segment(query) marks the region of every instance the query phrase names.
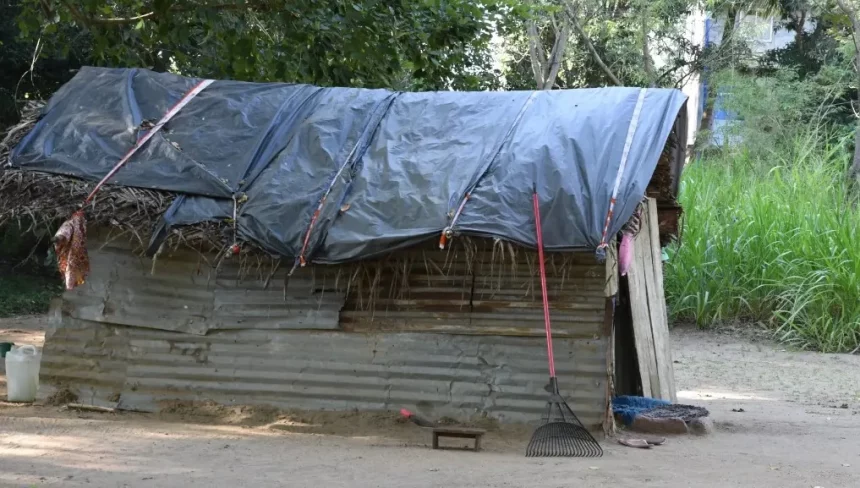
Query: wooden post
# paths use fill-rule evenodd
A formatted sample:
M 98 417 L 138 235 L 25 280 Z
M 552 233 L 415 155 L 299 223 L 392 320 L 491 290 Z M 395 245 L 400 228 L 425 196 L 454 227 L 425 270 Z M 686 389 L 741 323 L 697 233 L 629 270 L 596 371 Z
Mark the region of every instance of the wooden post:
M 605 406 L 603 429 L 605 436 L 611 436 L 615 434 L 616 430 L 614 415 L 612 409 L 612 399 L 615 393 L 614 381 L 615 377 L 615 350 L 614 317 L 615 305 L 619 287 L 619 273 L 617 255 L 617 243 L 614 238 L 609 244 L 606 257 L 606 267 L 605 302 L 603 335 L 607 340 L 606 363 L 606 383 Z
M 653 279 L 652 284 L 649 288 L 649 308 L 651 312 L 651 323 L 658 374 L 660 381 L 660 398 L 674 402 L 677 401 L 668 319 L 665 297 L 663 274 L 662 249 L 660 243 L 657 205 L 655 199 L 648 199 L 649 226 L 650 236 Z
M 616 296 L 618 292 L 619 274 L 617 254 L 617 241 L 613 238 L 609 243 L 607 248 L 605 265 L 606 271 L 604 297 L 612 297 Z
M 648 199 L 647 208 L 642 217 L 641 230 L 634 242 L 634 259 L 628 274 L 628 279 L 634 334 L 643 394 L 644 396 L 676 401 L 673 367 L 663 284 L 662 263 L 662 254 L 659 241 L 659 224 L 655 199 Z

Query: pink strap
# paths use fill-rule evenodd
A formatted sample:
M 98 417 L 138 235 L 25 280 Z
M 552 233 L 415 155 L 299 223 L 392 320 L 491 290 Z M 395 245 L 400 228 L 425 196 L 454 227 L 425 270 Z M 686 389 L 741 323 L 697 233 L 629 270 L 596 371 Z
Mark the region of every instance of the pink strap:
M 604 223 L 601 240 L 597 249 L 603 249 L 607 247 L 608 243 L 608 233 L 623 176 L 628 160 L 629 154 L 638 125 L 647 89 L 643 88 L 639 93 L 636 104 L 633 111 L 620 162 L 613 188 L 608 209 Z
M 196 85 L 177 102 L 158 122 L 155 126 L 151 129 L 141 138 L 136 143 L 111 170 L 94 188 L 87 197 L 84 202 L 83 207 L 90 203 L 95 195 L 107 181 L 113 177 L 130 159 L 143 145 L 147 142 L 192 99 L 207 87 L 215 81 L 213 80 L 204 80 Z
M 539 265 L 541 282 L 543 306 L 545 325 L 549 367 L 549 373 L 551 378 L 556 378 L 552 340 L 550 314 L 547 289 L 547 284 L 544 257 L 539 201 L 536 191 L 533 195 L 533 206 L 535 219 L 538 249 L 539 259 Z

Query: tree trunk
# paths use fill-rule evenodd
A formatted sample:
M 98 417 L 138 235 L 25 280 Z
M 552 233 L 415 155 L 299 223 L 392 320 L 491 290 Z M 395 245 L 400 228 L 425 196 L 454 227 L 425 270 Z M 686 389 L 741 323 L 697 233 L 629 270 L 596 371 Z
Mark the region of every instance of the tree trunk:
M 739 10 L 735 7 L 731 7 L 728 11 L 725 25 L 723 31 L 721 39 L 721 45 L 727 41 L 731 41 L 738 21 Z
M 795 19 L 795 43 L 798 49 L 801 50 L 803 46 L 803 37 L 805 25 L 806 18 L 807 14 L 805 10 L 800 14 L 799 19 Z
M 860 122 L 858 122 L 858 127 L 856 127 L 855 138 L 854 145 L 855 143 L 853 159 L 848 173 L 848 177 L 854 182 L 858 181 L 858 176 L 860 176 Z
M 853 40 L 855 47 L 855 57 L 853 62 L 855 71 L 855 80 L 860 83 L 860 40 L 860 19 L 854 5 L 850 5 L 844 0 L 837 0 L 837 4 L 850 20 L 852 28 Z M 856 187 L 860 173 L 860 119 L 858 119 L 855 135 L 855 143 L 853 160 L 847 175 L 850 180 L 852 188 Z M 858 88 L 858 99 L 860 99 L 860 88 Z
M 657 80 L 657 76 L 654 69 L 653 62 L 651 57 L 648 36 L 647 16 L 643 13 L 641 20 L 641 29 L 643 52 L 643 56 L 644 70 L 647 78 L 648 84 L 651 88 L 656 87 Z
M 612 82 L 617 86 L 624 86 L 621 82 L 608 66 L 604 62 L 591 41 L 587 34 L 579 23 L 578 18 L 578 13 L 576 5 L 572 2 L 566 2 L 565 5 L 568 16 L 573 28 L 582 41 L 596 63 Z
M 858 119 L 856 128 L 855 129 L 855 142 L 853 159 L 847 175 L 852 184 L 851 187 L 856 187 L 856 183 L 860 183 L 860 154 L 860 119 Z M 855 77 L 858 83 L 860 83 L 860 52 L 856 52 L 854 62 L 855 70 Z M 856 39 L 860 33 L 860 25 L 855 23 L 855 30 L 854 35 Z M 860 88 L 858 88 L 857 96 L 860 101 Z
M 530 20 L 528 24 L 529 45 L 530 53 L 529 51 L 531 65 L 537 89 L 542 89 L 545 82 L 544 78 L 544 74 L 547 62 L 543 52 L 543 45 L 540 37 L 540 33 L 534 20 Z
M 542 89 L 547 90 L 552 89 L 555 84 L 556 79 L 560 70 L 562 60 L 568 40 L 570 34 L 567 22 L 564 22 L 560 31 L 554 27 L 554 34 L 556 37 L 552 50 L 550 54 L 548 70 Z
M 707 70 L 702 75 L 703 81 L 707 83 L 708 87 L 708 91 L 703 112 L 700 131 L 710 131 L 712 125 L 714 108 L 716 97 L 715 88 L 711 82 L 712 78 Z M 727 13 L 726 19 L 721 38 L 719 50 L 728 49 L 733 50 L 733 36 L 739 13 L 738 8 L 732 7 Z
M 536 23 L 531 20 L 528 25 L 529 43 L 531 64 L 537 90 L 549 90 L 553 88 L 560 69 L 569 34 L 569 28 L 567 23 L 563 22 L 560 30 L 554 19 L 552 20 L 554 40 L 549 58 L 545 57 L 544 49 Z

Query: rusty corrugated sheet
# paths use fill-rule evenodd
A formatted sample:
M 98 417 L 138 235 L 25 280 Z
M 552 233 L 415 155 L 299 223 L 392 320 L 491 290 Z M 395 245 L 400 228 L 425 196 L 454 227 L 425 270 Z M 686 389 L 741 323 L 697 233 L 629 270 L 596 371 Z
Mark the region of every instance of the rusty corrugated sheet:
M 286 269 L 276 270 L 272 262 L 244 263 L 226 261 L 215 267 L 193 253 L 184 252 L 160 259 L 154 264 L 113 243 L 92 254 L 92 272 L 86 284 L 66 296 L 64 309 L 71 317 L 99 322 L 202 334 L 219 329 L 341 329 L 349 331 L 384 331 L 441 332 L 482 335 L 543 336 L 543 319 L 539 280 L 534 252 L 482 239 L 460 239 L 447 252 L 429 247 L 401 252 L 377 261 L 343 266 L 312 266 L 301 268 L 285 282 Z M 605 266 L 596 263 L 590 253 L 550 254 L 547 264 L 549 295 L 555 330 L 559 337 L 599 338 L 603 314 L 603 292 L 605 285 Z
M 291 277 L 288 287 L 283 286 L 283 271 L 277 281 L 265 287 L 266 280 L 274 267 L 272 262 L 242 262 L 226 260 L 216 267 L 193 252 L 179 252 L 170 257 L 162 257 L 153 265 L 152 261 L 136 256 L 120 243 L 110 243 L 91 253 L 91 272 L 86 283 L 64 297 L 64 311 L 71 317 L 99 322 L 202 334 L 210 330 L 239 328 L 262 329 L 337 329 L 339 325 L 339 311 L 345 301 L 342 293 L 317 291 L 313 269 L 308 268 L 300 270 Z
M 425 332 L 447 332 L 476 335 L 544 336 L 544 326 L 539 276 L 535 252 L 488 240 L 470 239 L 456 241 L 452 249 L 444 252 L 430 248 L 398 253 L 395 258 L 361 271 L 362 278 L 348 295 L 341 317 L 342 326 L 348 330 L 403 330 Z M 548 287 L 554 330 L 557 337 L 598 338 L 604 315 L 605 265 L 597 264 L 592 254 L 586 253 L 548 254 Z
M 325 331 L 251 330 L 212 331 L 206 336 L 133 327 L 115 326 L 66 318 L 64 327 L 49 335 L 45 348 L 42 370 L 43 381 L 56 385 L 68 385 L 80 393 L 82 400 L 99 404 L 117 404 L 121 408 L 150 411 L 157 410 L 162 400 L 212 400 L 226 404 L 264 404 L 287 408 L 338 410 L 416 408 L 433 415 L 465 418 L 484 413 L 504 421 L 538 420 L 545 404 L 547 375 L 544 342 L 539 338 L 527 338 L 439 334 L 377 333 L 363 334 Z M 555 345 L 558 376 L 569 403 L 586 424 L 596 428 L 603 420 L 606 387 L 605 340 L 557 339 Z
M 86 403 L 114 406 L 125 385 L 128 354 L 128 333 L 130 329 L 71 318 L 67 316 L 63 316 L 47 330 L 45 340 L 40 370 L 40 383 L 51 388 L 70 386 L 78 395 L 80 400 Z
M 532 251 L 518 250 L 489 241 L 463 240 L 450 251 L 411 250 L 381 261 L 337 267 L 310 267 L 298 270 L 288 281 L 268 262 L 224 262 L 215 268 L 190 252 L 160 257 L 152 274 L 152 262 L 138 258 L 120 245 L 113 244 L 92 252 L 93 270 L 87 284 L 64 298 L 62 327 L 47 335 L 42 376 L 53 385 L 72 385 L 85 401 L 151 411 L 164 399 L 213 400 L 224 403 L 268 404 L 288 408 L 327 409 L 389 409 L 407 405 L 436 414 L 462 418 L 481 413 L 516 422 L 538 418 L 544 405 L 547 370 L 539 281 Z M 600 426 L 606 410 L 606 334 L 601 327 L 605 314 L 605 267 L 586 254 L 553 255 L 548 266 L 558 373 L 571 405 L 589 425 Z

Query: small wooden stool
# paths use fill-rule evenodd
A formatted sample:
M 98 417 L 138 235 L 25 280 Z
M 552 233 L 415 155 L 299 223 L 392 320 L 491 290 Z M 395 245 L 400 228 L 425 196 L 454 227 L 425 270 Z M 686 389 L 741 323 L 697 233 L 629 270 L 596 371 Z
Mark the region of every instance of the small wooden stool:
M 451 427 L 437 427 L 432 429 L 432 449 L 440 449 L 439 444 L 439 437 L 462 438 L 469 438 L 474 439 L 475 443 L 474 447 L 474 451 L 480 451 L 482 438 L 486 432 L 485 430 L 481 429 L 467 428 Z

